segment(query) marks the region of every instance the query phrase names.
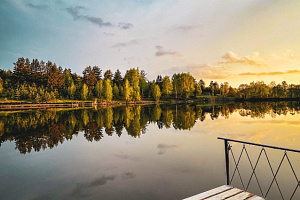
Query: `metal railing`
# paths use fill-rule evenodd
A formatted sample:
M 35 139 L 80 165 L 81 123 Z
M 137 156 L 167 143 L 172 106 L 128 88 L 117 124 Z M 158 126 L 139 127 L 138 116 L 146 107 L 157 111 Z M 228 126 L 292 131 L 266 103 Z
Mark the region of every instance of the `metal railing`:
M 254 177 L 258 185 L 258 187 L 261 193 L 262 197 L 266 198 L 268 195 L 273 184 L 275 183 L 283 200 L 288 199 L 292 200 L 296 192 L 300 186 L 300 182 L 296 174 L 289 157 L 288 156 L 288 152 L 300 153 L 300 150 L 279 147 L 260 144 L 255 143 L 236 140 L 218 137 L 218 139 L 224 140 L 225 148 L 226 175 L 226 184 L 229 185 L 231 184 L 235 175 L 238 174 L 240 180 L 244 191 L 248 190 L 250 183 Z M 276 178 L 284 160 L 286 159 L 292 171 L 296 181 L 295 189 L 294 189 L 290 198 L 284 198 L 283 194 Z M 258 163 L 264 154 L 272 174 L 272 180 L 266 192 L 263 191 L 256 173 Z M 239 166 L 243 153 L 245 154 L 250 164 L 252 171 L 250 178 L 248 182 L 244 182 L 242 179 L 241 173 L 239 169 Z M 283 156 L 276 170 L 272 166 L 269 158 L 265 148 L 280 150 L 284 151 Z M 261 147 L 261 149 L 255 164 L 251 162 L 250 156 L 247 150 L 246 145 L 250 145 L 254 146 Z M 235 157 L 230 142 L 240 143 L 244 145 L 243 146 L 240 154 L 237 160 Z M 231 178 L 230 175 L 229 169 L 230 161 L 230 155 L 232 155 L 234 170 L 232 173 Z

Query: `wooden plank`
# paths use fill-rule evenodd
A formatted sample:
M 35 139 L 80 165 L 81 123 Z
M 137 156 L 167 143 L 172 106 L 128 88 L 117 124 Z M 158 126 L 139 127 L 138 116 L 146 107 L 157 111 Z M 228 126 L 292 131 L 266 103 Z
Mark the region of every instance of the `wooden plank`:
M 258 196 L 254 196 L 248 199 L 246 200 L 266 200 L 263 198 Z
M 226 199 L 227 200 L 244 200 L 254 196 L 253 194 L 247 192 L 243 192 L 241 193 L 236 195 L 230 198 Z
M 233 187 L 228 185 L 225 185 L 221 186 L 217 188 L 201 193 L 188 198 L 182 200 L 199 200 L 208 198 L 212 196 L 214 196 L 221 193 L 232 189 Z
M 221 193 L 213 196 L 209 198 L 206 198 L 206 200 L 222 200 L 227 199 L 243 192 L 242 190 L 236 188 L 232 188 L 234 189 L 231 189 L 227 191 Z

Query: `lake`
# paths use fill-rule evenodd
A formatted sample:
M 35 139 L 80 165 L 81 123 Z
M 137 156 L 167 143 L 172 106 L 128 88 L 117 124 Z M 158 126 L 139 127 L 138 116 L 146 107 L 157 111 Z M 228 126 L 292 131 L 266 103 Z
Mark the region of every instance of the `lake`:
M 58 109 L 0 113 L 0 184 L 0 199 L 11 200 L 20 199 L 24 200 L 51 199 L 145 199 L 165 199 L 182 199 L 213 188 L 226 184 L 224 142 L 216 137 L 222 137 L 300 150 L 300 102 L 273 102 L 271 103 L 242 103 L 223 105 L 166 105 L 118 107 L 79 109 Z M 277 182 L 285 198 L 290 197 L 297 185 L 297 181 L 287 159 L 285 159 L 268 194 L 269 199 L 282 199 L 277 186 Z M 257 166 L 257 176 L 264 194 L 268 188 L 273 177 L 266 158 L 264 156 Z M 285 151 L 266 149 L 274 175 Z M 241 176 L 246 184 L 251 174 L 251 167 L 244 153 L 239 166 Z M 300 175 L 300 153 L 287 153 L 297 176 Z M 253 146 L 247 146 L 247 151 L 254 165 L 261 149 Z M 261 196 L 259 188 L 254 177 L 249 186 L 249 191 Z M 238 159 L 243 145 L 232 143 L 235 158 Z M 237 173 L 233 179 L 232 185 L 242 189 L 242 184 Z M 230 174 L 234 171 L 234 160 L 230 157 Z M 293 199 L 300 199 L 300 192 L 298 188 Z

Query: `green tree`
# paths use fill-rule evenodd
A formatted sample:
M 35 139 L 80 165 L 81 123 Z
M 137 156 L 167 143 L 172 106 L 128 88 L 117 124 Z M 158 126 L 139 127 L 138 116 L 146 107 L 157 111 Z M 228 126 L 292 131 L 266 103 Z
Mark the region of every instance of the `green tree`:
M 107 101 L 111 101 L 113 97 L 113 95 L 111 83 L 110 79 L 106 79 L 104 82 L 104 91 L 103 89 L 104 96 Z
M 36 103 L 37 102 L 41 102 L 42 100 L 41 96 L 37 93 L 36 97 L 35 98 Z
M 153 97 L 157 102 L 159 100 L 161 96 L 161 92 L 159 86 L 157 85 L 155 85 L 154 89 L 152 95 L 153 93 Z
M 81 98 L 82 100 L 86 100 L 88 95 L 88 91 L 89 91 L 88 87 L 85 83 L 82 88 L 81 94 Z
M 49 69 L 48 82 L 47 86 L 51 88 L 52 89 L 62 88 L 65 83 L 65 79 L 63 74 L 60 69 L 57 68 L 56 64 L 53 64 Z
M 0 78 L 0 95 L 3 91 L 3 81 L 1 77 Z
M 205 87 L 205 83 L 201 78 L 199 81 L 199 86 L 200 86 L 202 91 L 204 91 Z
M 97 83 L 95 89 L 95 91 L 96 97 L 101 99 L 103 94 L 103 81 L 101 78 Z
M 166 96 L 168 96 L 172 93 L 173 87 L 172 83 L 169 77 L 170 76 L 165 76 L 162 81 L 162 94 Z
M 128 70 L 125 75 L 124 79 L 128 80 L 129 83 L 132 88 L 132 90 L 133 90 L 131 94 L 132 96 L 132 100 L 134 100 L 139 101 L 140 99 L 140 95 L 139 78 L 140 78 L 139 69 L 137 68 L 138 69 L 133 68 L 133 69 Z
M 71 83 L 74 83 L 71 73 L 71 70 L 70 69 L 66 69 L 64 72 L 65 79 L 65 83 L 67 87 L 69 87 L 73 84 Z
M 68 94 L 70 98 L 73 98 L 75 94 L 76 90 L 76 87 L 74 83 L 72 82 L 70 86 L 68 88 Z
M 18 100 L 20 99 L 20 92 L 18 88 L 17 88 L 14 93 L 14 97 L 17 101 Z
M 104 79 L 106 80 L 107 79 L 112 80 L 113 76 L 112 72 L 110 71 L 112 70 L 107 70 L 104 74 Z
M 119 98 L 119 88 L 116 83 L 115 85 L 114 83 L 113 92 L 114 99 L 115 97 L 116 99 Z
M 92 69 L 91 66 L 89 66 L 85 68 L 83 72 L 83 78 L 85 83 L 88 87 L 92 87 L 92 89 L 95 85 L 97 81 L 97 77 L 95 73 Z
M 114 84 L 118 84 L 116 85 L 119 86 L 122 84 L 123 79 L 121 75 L 121 73 L 119 69 L 118 68 L 116 72 L 115 72 L 113 80 Z
M 226 96 L 227 96 L 227 95 L 229 92 L 229 83 L 228 82 L 224 82 L 224 84 L 221 84 L 220 91 L 221 89 L 221 95 Z
M 176 99 L 179 95 L 187 99 L 188 98 L 192 95 L 195 89 L 194 84 L 194 80 L 195 80 L 193 76 L 188 73 L 177 73 L 179 74 L 174 74 L 172 78 L 173 86 L 175 94 Z
M 94 66 L 92 69 L 93 73 L 94 73 L 97 80 L 100 80 L 102 71 L 98 66 Z
M 197 83 L 195 82 L 194 86 L 195 90 L 194 91 L 194 95 L 195 97 L 199 96 L 202 92 L 201 86 Z
M 123 91 L 124 95 L 124 98 L 127 102 L 131 100 L 132 87 L 129 85 L 129 81 L 126 79 L 125 79 Z

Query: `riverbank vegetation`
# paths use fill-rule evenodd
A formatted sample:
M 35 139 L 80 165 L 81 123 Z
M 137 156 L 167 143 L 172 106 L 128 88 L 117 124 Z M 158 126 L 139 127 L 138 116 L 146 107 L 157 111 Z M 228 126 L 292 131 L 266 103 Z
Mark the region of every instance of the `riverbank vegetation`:
M 14 64 L 14 70 L 0 70 L 0 96 L 3 101 L 9 102 L 13 101 L 42 102 L 48 102 L 68 100 L 74 100 L 93 101 L 96 99 L 99 101 L 128 101 L 167 100 L 185 100 L 198 98 L 200 96 L 219 97 L 226 98 L 230 97 L 244 100 L 251 99 L 288 98 L 300 98 L 300 85 L 290 84 L 284 81 L 279 84 L 272 82 L 269 85 L 261 81 L 248 84 L 242 84 L 237 88 L 231 87 L 227 81 L 220 84 L 212 80 L 208 85 L 202 80 L 197 80 L 189 73 L 176 73 L 171 77 L 158 75 L 156 80 L 151 81 L 147 79 L 145 71 L 138 68 L 129 69 L 123 77 L 119 69 L 115 73 L 108 69 L 104 71 L 97 66 L 87 66 L 82 73 L 82 76 L 72 72 L 71 69 L 63 68 L 50 61 L 46 62 L 35 59 L 31 61 L 27 58 L 19 58 Z

